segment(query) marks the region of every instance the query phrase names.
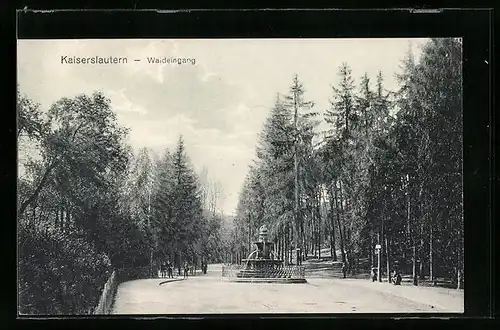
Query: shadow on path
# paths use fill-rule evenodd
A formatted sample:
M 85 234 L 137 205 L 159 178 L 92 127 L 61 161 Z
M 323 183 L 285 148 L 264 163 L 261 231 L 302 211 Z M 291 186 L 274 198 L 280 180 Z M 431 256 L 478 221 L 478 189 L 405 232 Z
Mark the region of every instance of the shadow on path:
M 183 278 L 173 278 L 175 279 L 171 279 L 160 282 L 159 285 L 168 284 L 166 283 L 181 281 L 186 280 Z

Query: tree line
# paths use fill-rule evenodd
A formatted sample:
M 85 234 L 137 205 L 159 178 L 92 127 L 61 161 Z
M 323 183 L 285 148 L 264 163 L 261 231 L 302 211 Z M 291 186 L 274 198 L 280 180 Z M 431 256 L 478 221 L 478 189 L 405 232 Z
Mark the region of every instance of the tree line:
M 151 271 L 156 271 L 157 263 L 169 259 L 178 266 L 186 260 L 193 266 L 203 261 L 218 261 L 222 255 L 222 214 L 219 210 L 220 190 L 209 178 L 206 168 L 198 175 L 191 164 L 181 136 L 174 150 L 167 150 L 159 157 L 146 147 L 136 152 L 127 143 L 128 129 L 120 126 L 110 101 L 101 92 L 62 99 L 54 103 L 48 110 L 42 109 L 18 89 L 18 126 L 17 131 L 19 164 L 18 187 L 18 245 L 19 311 L 25 314 L 88 314 L 96 306 L 103 286 L 113 270 L 145 270 L 135 276 L 150 276 Z
M 250 252 L 251 241 L 257 238 L 257 227 L 267 224 L 280 256 L 288 263 L 292 263 L 292 249 L 300 248 L 306 256 L 321 257 L 322 250 L 327 249 L 332 260 L 344 262 L 349 274 L 356 274 L 376 265 L 375 245 L 381 246 L 382 272 L 390 279 L 392 269 L 397 268 L 404 274 L 410 274 L 415 286 L 423 279 L 433 281 L 442 277 L 449 279 L 460 289 L 463 284 L 462 134 L 462 49 L 460 39 L 430 39 L 423 47 L 418 62 L 410 50 L 401 62 L 397 90 L 386 91 L 383 72 L 379 72 L 373 81 L 366 73 L 356 82 L 349 65 L 345 62 L 340 65 L 337 76 L 338 83 L 332 86 L 329 109 L 316 109 L 313 102 L 307 100 L 305 88 L 296 75 L 287 94 L 279 94 L 261 133 L 255 156 L 241 191 L 230 245 L 233 262 L 241 260 Z M 328 126 L 326 130 L 318 129 L 321 122 Z

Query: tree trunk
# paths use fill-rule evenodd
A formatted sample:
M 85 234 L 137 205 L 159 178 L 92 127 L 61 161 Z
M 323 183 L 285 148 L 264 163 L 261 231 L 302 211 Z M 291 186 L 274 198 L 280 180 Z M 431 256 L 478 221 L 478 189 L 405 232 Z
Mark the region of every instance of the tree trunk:
M 30 224 L 35 224 L 36 222 L 36 205 L 33 205 L 32 209 L 31 222 L 29 219 L 29 215 L 28 218 L 28 222 L 30 225 L 28 226 L 33 226 Z
M 279 231 L 278 230 L 277 242 L 276 241 L 277 246 L 277 250 L 276 252 L 279 259 L 281 255 L 281 253 L 280 255 L 281 251 L 281 236 Z
M 275 252 L 278 259 L 280 258 L 280 243 L 281 245 L 280 239 L 281 239 L 279 231 L 278 231 L 276 239 Z
M 60 230 L 63 232 L 65 232 L 66 224 L 66 215 L 65 210 L 63 205 L 61 208 L 61 221 L 60 226 L 61 224 Z
M 459 243 L 457 246 L 457 254 L 456 252 L 457 258 L 457 290 L 460 290 L 462 287 L 462 281 L 461 262 L 461 248 Z
M 332 259 L 333 261 L 337 261 L 336 246 L 335 236 L 334 215 L 334 209 L 333 198 L 334 200 L 333 194 L 330 189 L 330 196 L 329 201 L 330 211 L 329 215 L 331 227 L 331 236 L 330 234 L 331 240 L 331 253 Z
M 305 242 L 306 238 L 305 236 L 304 221 L 302 218 L 300 221 L 300 230 L 301 234 L 300 236 L 302 240 L 301 241 L 301 245 L 300 243 L 299 248 L 301 248 L 301 253 L 303 253 L 302 249 L 301 247 L 305 246 Z M 299 263 L 301 266 L 302 262 L 302 256 L 299 260 Z
M 411 224 L 411 210 L 410 177 L 408 173 L 406 177 L 407 183 L 406 191 L 407 197 L 407 231 L 410 242 L 412 246 L 412 273 L 413 285 L 418 286 L 417 265 L 417 253 L 415 235 L 415 230 L 411 230 L 414 225 Z
M 374 265 L 374 251 L 373 234 L 373 230 L 371 230 L 370 233 L 370 239 L 369 256 L 370 266 L 373 267 Z
M 413 240 L 413 255 L 412 266 L 412 270 L 413 276 L 412 274 L 413 280 L 413 285 L 418 286 L 417 266 L 417 252 L 416 243 L 414 239 Z
M 304 248 L 306 252 L 305 252 L 308 256 L 313 257 L 314 257 L 314 252 L 313 245 L 312 243 L 308 243 Z M 309 240 L 312 241 L 312 238 Z
M 311 218 L 310 225 L 310 234 L 311 240 L 310 238 L 311 243 L 309 247 L 310 249 L 311 254 L 315 259 L 317 256 L 316 251 L 316 247 L 315 240 L 316 242 L 315 231 L 316 227 L 315 229 L 314 213 L 312 209 L 311 207 L 311 211 L 310 213 L 311 215 L 310 220 Z
M 335 205 L 337 210 L 336 215 L 337 213 L 337 223 L 339 231 L 340 240 L 340 244 L 342 261 L 345 265 L 346 261 L 346 258 L 344 246 L 344 240 L 340 219 L 340 209 L 338 200 L 338 196 L 336 186 L 334 191 L 335 195 L 334 197 L 335 201 Z
M 61 207 L 59 206 L 57 206 L 58 220 L 58 229 L 62 231 L 63 227 L 63 220 L 64 222 L 63 215 L 63 211 Z
M 411 232 L 410 228 L 411 222 L 411 205 L 410 194 L 409 179 L 409 175 L 407 175 L 407 185 L 406 189 L 407 199 L 407 233 L 409 244 L 411 241 Z
M 288 230 L 288 226 L 287 224 L 284 233 L 284 261 L 285 265 L 288 265 L 288 261 L 289 259 L 288 255 L 289 251 L 289 241 Z
M 287 233 L 287 264 L 290 264 L 291 256 L 291 251 L 292 241 L 291 243 L 292 237 L 292 230 L 289 226 Z
M 285 232 L 282 228 L 281 230 L 281 246 L 280 250 L 281 254 L 280 253 L 281 259 L 281 260 L 285 261 Z
M 59 228 L 60 216 L 59 208 L 56 208 L 55 221 L 55 227 L 56 229 Z
M 421 222 L 420 235 L 421 239 L 420 240 L 420 249 L 419 253 L 420 257 L 419 270 L 419 280 L 424 280 L 425 276 L 424 278 L 424 243 L 425 245 L 424 238 L 424 232 L 423 221 Z
M 385 244 L 385 221 L 385 213 L 382 217 L 381 226 L 381 232 L 379 238 L 379 243 L 381 246 L 381 252 L 380 250 L 381 258 L 381 263 L 383 266 L 385 259 L 384 261 L 384 256 L 386 256 L 386 252 L 385 254 L 386 249 L 384 248 Z M 381 268 L 381 270 L 381 275 L 383 272 Z M 384 210 L 385 208 L 385 203 L 384 205 Z
M 287 258 L 285 256 L 286 246 L 286 240 L 285 231 L 286 230 L 282 229 L 281 238 L 281 258 L 283 261 Z
M 350 274 L 353 274 L 354 258 L 355 258 L 354 254 L 352 250 L 351 237 L 352 237 L 350 228 L 346 229 L 345 224 L 343 227 L 344 233 L 347 233 L 347 254 L 348 266 L 348 270 Z
M 313 233 L 313 237 L 311 245 L 311 254 L 313 255 L 314 259 L 317 259 L 317 247 L 315 243 L 316 241 L 316 236 L 314 232 Z
M 329 234 L 330 242 L 330 249 L 331 259 L 332 261 L 336 261 L 335 255 L 334 252 L 335 249 L 333 239 L 333 232 L 334 231 L 330 230 L 330 236 Z
M 282 228 L 281 233 L 281 260 L 285 261 L 285 241 L 286 237 L 285 236 L 285 232 L 284 228 Z
M 38 196 L 49 177 L 52 170 L 57 166 L 59 161 L 55 159 L 54 159 L 50 165 L 47 168 L 45 172 L 33 193 L 32 193 L 28 199 L 21 203 L 18 213 L 18 217 L 20 217 L 24 212 L 28 205 L 29 205 L 34 202 L 34 201 Z
M 378 249 L 377 252 L 377 281 L 380 282 L 381 282 L 381 249 Z M 380 232 L 379 230 L 377 239 L 379 246 L 381 243 L 381 237 Z
M 70 227 L 70 223 L 71 219 L 70 216 L 70 212 L 68 208 L 67 204 L 65 204 L 66 214 L 65 225 L 65 229 L 66 233 L 69 233 Z
M 341 236 L 343 239 L 343 244 L 342 244 L 344 251 L 344 263 L 347 263 L 347 268 L 349 272 L 351 266 L 350 263 L 351 254 L 350 247 L 350 241 L 348 236 L 346 235 L 348 234 L 345 227 L 346 221 L 345 209 L 348 207 L 344 207 L 345 202 L 344 201 L 342 186 L 342 181 L 339 181 L 339 197 L 340 211 L 343 221 L 342 229 L 343 235 Z
M 321 231 L 322 224 L 321 205 L 320 206 L 321 198 L 321 191 L 319 191 L 318 196 L 316 202 L 316 210 L 318 221 L 318 257 L 321 261 L 321 250 L 322 238 L 321 240 L 322 230 Z
M 250 252 L 251 249 L 251 219 L 249 214 L 248 216 L 248 248 Z
M 434 263 L 433 256 L 433 228 L 432 221 L 430 225 L 429 244 L 429 276 L 431 283 L 434 283 L 434 278 L 433 267 Z
M 391 283 L 391 279 L 390 264 L 391 266 L 390 258 L 390 254 L 389 241 L 387 235 L 385 235 L 386 256 L 386 260 L 387 272 L 388 283 Z
M 319 232 L 317 232 L 317 245 L 318 255 L 318 259 L 321 260 L 321 233 Z

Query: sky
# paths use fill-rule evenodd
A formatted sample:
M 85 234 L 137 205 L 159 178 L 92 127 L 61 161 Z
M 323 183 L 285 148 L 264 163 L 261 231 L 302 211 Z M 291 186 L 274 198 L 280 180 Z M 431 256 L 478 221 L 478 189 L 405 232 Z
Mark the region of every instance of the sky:
M 125 39 L 109 40 L 74 39 L 70 40 L 18 40 L 18 81 L 21 91 L 45 110 L 62 97 L 70 97 L 99 90 L 109 97 L 120 123 L 130 129 L 128 141 L 135 149 L 146 147 L 161 155 L 166 148 L 173 148 L 182 134 L 193 167 L 199 172 L 205 166 L 211 179 L 219 184 L 223 191 L 220 207 L 225 214 L 233 214 L 249 166 L 254 158 L 258 135 L 276 99 L 277 93 L 286 94 L 296 73 L 305 87 L 305 99 L 314 101 L 316 111 L 323 112 L 328 108 L 332 85 L 336 85 L 338 68 L 344 61 L 350 65 L 356 83 L 365 72 L 374 80 L 379 70 L 383 72 L 386 88 L 392 90 L 398 88 L 394 74 L 400 70 L 400 64 L 411 44 L 417 58 L 425 39 L 174 39 L 169 40 Z M 70 64 L 61 59 L 77 57 L 113 56 L 127 59 L 127 63 L 107 64 Z M 158 64 L 148 63 L 147 57 L 187 59 L 183 64 L 166 63 Z

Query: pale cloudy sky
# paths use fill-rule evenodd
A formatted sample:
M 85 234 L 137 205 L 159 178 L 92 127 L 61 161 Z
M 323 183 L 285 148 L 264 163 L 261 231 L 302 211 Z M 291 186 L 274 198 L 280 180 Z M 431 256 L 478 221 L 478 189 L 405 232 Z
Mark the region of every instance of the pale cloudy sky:
M 379 69 L 384 73 L 388 90 L 397 87 L 394 77 L 411 41 L 416 55 L 425 39 L 243 39 L 109 40 L 18 40 L 18 81 L 22 92 L 46 109 L 60 98 L 101 90 L 109 97 L 121 123 L 131 129 L 130 144 L 135 148 L 148 147 L 160 154 L 167 148 L 172 148 L 182 133 L 191 161 L 196 169 L 206 166 L 210 176 L 222 186 L 225 197 L 222 208 L 227 215 L 234 212 L 242 184 L 254 154 L 257 137 L 278 93 L 286 93 L 295 73 L 304 85 L 307 99 L 315 101 L 317 111 L 323 112 L 328 106 L 332 84 L 336 84 L 338 66 L 345 60 L 351 67 L 356 80 L 366 72 L 374 79 Z M 70 57 L 103 56 L 127 57 L 128 64 L 94 65 L 61 64 L 61 55 Z M 152 56 L 194 58 L 196 65 L 148 64 L 146 58 Z

